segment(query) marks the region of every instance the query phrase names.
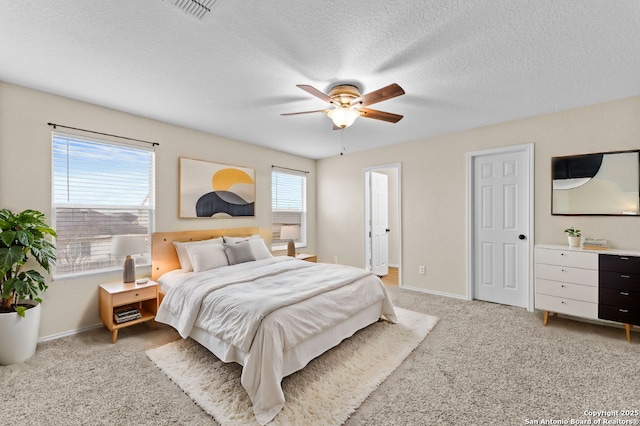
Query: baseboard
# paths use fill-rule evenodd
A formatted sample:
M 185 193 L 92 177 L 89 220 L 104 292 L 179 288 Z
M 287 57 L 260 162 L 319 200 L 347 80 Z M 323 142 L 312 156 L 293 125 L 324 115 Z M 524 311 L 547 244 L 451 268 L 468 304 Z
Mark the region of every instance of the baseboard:
M 82 332 L 101 327 L 103 327 L 102 323 L 97 324 L 77 329 L 55 334 L 42 337 L 38 339 L 39 343 L 57 339 L 72 335 L 78 334 Z
M 466 296 L 462 296 L 460 295 L 443 292 L 432 290 L 421 288 L 402 285 L 401 288 L 405 289 L 419 292 L 429 294 L 447 297 L 464 300 L 468 300 Z

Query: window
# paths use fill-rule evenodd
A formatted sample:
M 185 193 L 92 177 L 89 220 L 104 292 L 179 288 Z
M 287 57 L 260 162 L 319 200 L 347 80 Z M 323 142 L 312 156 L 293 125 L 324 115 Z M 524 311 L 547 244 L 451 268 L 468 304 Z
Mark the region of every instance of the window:
M 56 231 L 57 262 L 53 272 L 54 277 L 70 276 L 122 269 L 123 257 L 111 254 L 112 238 L 117 235 L 144 235 L 147 241 L 145 253 L 132 253 L 137 265 L 150 265 L 149 237 L 154 228 L 155 208 L 154 174 L 155 168 L 155 154 L 153 149 L 63 134 L 54 132 L 52 137 L 53 159 L 53 226 Z
M 306 247 L 306 173 L 279 169 L 274 168 L 272 172 L 272 250 L 280 250 L 285 249 L 288 241 L 287 232 L 291 235 L 291 230 L 298 239 L 293 237 L 296 247 Z M 283 230 L 285 235 L 281 235 Z

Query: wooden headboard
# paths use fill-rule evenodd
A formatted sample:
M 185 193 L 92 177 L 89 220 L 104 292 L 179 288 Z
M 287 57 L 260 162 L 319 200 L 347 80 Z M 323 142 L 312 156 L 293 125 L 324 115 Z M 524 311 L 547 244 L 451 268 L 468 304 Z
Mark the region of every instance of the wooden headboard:
M 256 234 L 260 234 L 268 247 L 271 240 L 271 231 L 257 227 L 247 227 L 245 228 L 233 228 L 209 230 L 182 231 L 166 232 L 157 232 L 152 234 L 152 280 L 156 281 L 161 275 L 172 270 L 181 268 L 179 262 L 175 248 L 173 244 L 174 241 L 184 242 L 189 241 L 196 241 L 224 236 L 247 236 Z

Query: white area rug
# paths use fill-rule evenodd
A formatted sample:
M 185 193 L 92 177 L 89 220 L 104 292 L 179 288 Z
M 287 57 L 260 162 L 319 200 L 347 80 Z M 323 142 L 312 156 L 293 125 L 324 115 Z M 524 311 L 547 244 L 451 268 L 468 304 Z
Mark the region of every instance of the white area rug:
M 437 317 L 397 308 L 398 324 L 381 321 L 369 326 L 311 362 L 304 369 L 285 378 L 282 385 L 286 400 L 285 406 L 269 425 L 339 425 L 343 424 L 377 386 L 382 383 L 425 338 L 438 321 Z M 241 368 L 238 364 L 224 364 L 207 350 L 192 339 L 176 341 L 146 352 L 149 358 L 199 406 L 224 426 L 258 424 L 253 415 L 250 400 L 240 382 Z

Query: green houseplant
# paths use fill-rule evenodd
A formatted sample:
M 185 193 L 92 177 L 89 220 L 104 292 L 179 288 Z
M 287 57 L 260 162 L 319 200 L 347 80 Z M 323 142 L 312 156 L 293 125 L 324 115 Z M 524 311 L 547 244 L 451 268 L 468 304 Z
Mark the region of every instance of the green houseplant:
M 564 232 L 568 237 L 569 246 L 572 247 L 580 247 L 581 232 L 580 230 L 573 227 L 564 230 Z
M 29 269 L 29 265 L 39 266 L 49 273 L 56 260 L 55 247 L 48 238 L 57 236 L 53 228 L 46 224 L 44 214 L 34 210 L 26 210 L 16 214 L 7 209 L 1 209 L 0 214 L 0 364 L 6 365 L 25 361 L 35 353 L 40 320 L 40 299 L 39 294 L 48 288 L 44 276 L 36 269 Z

